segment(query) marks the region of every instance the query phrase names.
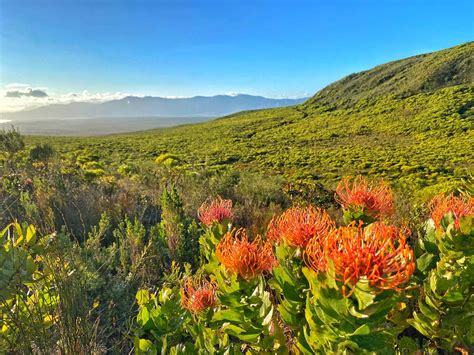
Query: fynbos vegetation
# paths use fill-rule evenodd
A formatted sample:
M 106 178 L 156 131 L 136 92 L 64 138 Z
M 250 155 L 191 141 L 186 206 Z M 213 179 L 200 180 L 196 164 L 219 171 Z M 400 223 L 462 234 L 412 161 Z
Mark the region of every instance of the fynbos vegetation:
M 0 353 L 26 353 L 97 354 L 102 353 L 223 354 L 430 353 L 469 353 L 473 351 L 474 203 L 472 184 L 473 144 L 472 42 L 448 50 L 395 62 L 346 78 L 326 88 L 304 104 L 293 107 L 242 113 L 203 124 L 117 136 L 86 138 L 24 137 L 15 130 L 0 131 Z

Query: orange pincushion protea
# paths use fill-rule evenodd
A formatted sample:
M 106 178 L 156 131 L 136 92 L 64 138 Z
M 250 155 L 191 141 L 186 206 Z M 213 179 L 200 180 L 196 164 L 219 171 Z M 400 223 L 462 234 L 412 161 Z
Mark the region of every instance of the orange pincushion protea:
M 232 201 L 223 199 L 219 196 L 215 199 L 211 200 L 207 200 L 202 204 L 198 210 L 198 217 L 202 223 L 207 226 L 211 226 L 215 222 L 219 223 L 225 220 L 231 221 L 233 217 L 232 206 Z
M 271 244 L 267 242 L 263 242 L 259 235 L 254 241 L 249 241 L 246 231 L 243 229 L 234 230 L 226 234 L 218 244 L 216 250 L 217 257 L 224 267 L 229 271 L 236 273 L 246 280 L 249 280 L 265 272 L 270 272 L 277 263 Z
M 213 307 L 216 303 L 216 288 L 214 284 L 206 280 L 199 280 L 199 281 L 188 278 L 181 289 L 181 302 L 182 306 L 188 310 L 193 313 L 199 313 L 209 308 Z
M 326 271 L 327 267 L 327 262 L 325 254 L 325 245 L 326 241 L 322 239 L 316 238 L 312 238 L 309 242 L 306 247 L 303 254 L 303 258 L 306 265 L 312 269 L 317 272 L 322 272 Z
M 305 247 L 311 239 L 315 238 L 320 239 L 325 237 L 329 231 L 335 228 L 335 224 L 330 217 L 325 211 L 310 205 L 309 207 L 294 207 L 287 210 L 280 216 L 270 222 L 267 233 L 267 239 L 275 241 L 285 240 L 290 245 L 296 247 Z
M 474 198 L 470 197 L 463 198 L 454 196 L 452 193 L 446 197 L 442 194 L 434 197 L 429 204 L 429 208 L 431 212 L 431 216 L 437 229 L 441 227 L 441 221 L 444 215 L 451 212 L 454 218 L 454 224 L 456 229 L 459 229 L 459 220 L 461 217 L 474 215 Z
M 336 201 L 345 209 L 358 208 L 362 208 L 364 212 L 373 217 L 389 216 L 393 211 L 393 195 L 391 189 L 383 180 L 377 185 L 369 185 L 366 179 L 361 176 L 359 176 L 354 179 L 351 186 L 349 177 L 344 178 L 339 184 L 336 189 Z
M 310 243 L 306 251 L 307 255 L 305 260 L 308 266 L 317 271 L 325 271 L 326 263 L 319 261 L 325 257 L 331 260 L 337 279 L 344 283 L 343 293 L 346 287 L 353 288 L 359 280 L 364 279 L 373 287 L 380 289 L 389 289 L 400 290 L 400 286 L 409 280 L 415 269 L 413 250 L 407 245 L 405 231 L 392 226 L 376 223 L 364 229 L 353 223 L 346 227 L 341 227 L 330 232 L 323 246 L 316 248 Z

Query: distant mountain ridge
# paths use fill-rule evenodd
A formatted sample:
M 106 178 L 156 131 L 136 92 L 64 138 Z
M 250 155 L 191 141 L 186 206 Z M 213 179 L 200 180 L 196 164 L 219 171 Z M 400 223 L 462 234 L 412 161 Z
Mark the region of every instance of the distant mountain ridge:
M 168 98 L 147 96 L 143 97 L 129 96 L 118 100 L 114 100 L 101 103 L 75 102 L 67 104 L 56 104 L 45 106 L 30 110 L 11 113 L 4 113 L 0 115 L 1 119 L 14 120 L 39 120 L 62 119 L 95 118 L 124 117 L 192 117 L 217 117 L 232 114 L 240 111 L 283 107 L 303 103 L 308 98 L 294 99 L 275 99 L 243 94 L 237 95 L 196 96 L 189 98 Z

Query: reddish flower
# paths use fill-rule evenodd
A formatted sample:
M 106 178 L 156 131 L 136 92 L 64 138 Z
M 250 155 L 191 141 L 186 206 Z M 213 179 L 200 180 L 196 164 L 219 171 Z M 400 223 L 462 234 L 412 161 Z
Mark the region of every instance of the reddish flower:
M 442 194 L 436 196 L 431 200 L 429 204 L 429 208 L 431 212 L 431 217 L 433 220 L 436 228 L 440 228 L 442 218 L 448 213 L 452 213 L 454 220 L 455 229 L 459 229 L 459 220 L 461 217 L 474 215 L 474 198 L 470 197 L 463 198 L 454 196 L 452 193 L 446 197 Z
M 215 222 L 219 223 L 223 221 L 231 221 L 233 217 L 232 206 L 232 200 L 224 200 L 219 196 L 215 199 L 211 200 L 207 200 L 202 204 L 198 210 L 198 217 L 202 223 L 207 226 L 211 226 Z
M 354 223 L 346 227 L 341 227 L 330 232 L 323 245 L 314 246 L 313 240 L 307 247 L 305 261 L 309 267 L 318 272 L 326 270 L 326 263 L 319 260 L 326 258 L 332 261 L 336 278 L 344 283 L 343 292 L 345 293 L 346 287 L 353 288 L 359 280 L 364 279 L 368 281 L 371 286 L 380 289 L 389 289 L 400 290 L 400 286 L 409 280 L 415 269 L 413 250 L 407 245 L 405 231 L 392 226 L 376 223 L 364 229 Z
M 254 241 L 249 241 L 246 231 L 243 229 L 234 230 L 226 234 L 219 243 L 216 248 L 216 253 L 217 257 L 224 267 L 228 270 L 236 273 L 246 280 L 250 280 L 256 276 L 265 272 L 270 272 L 277 263 L 271 244 L 267 242 L 263 242 L 259 235 Z
M 181 302 L 182 306 L 188 310 L 193 313 L 199 313 L 209 308 L 213 307 L 216 303 L 216 288 L 214 284 L 206 280 L 199 280 L 199 281 L 188 278 L 181 289 Z
M 369 185 L 366 179 L 361 176 L 357 176 L 354 180 L 351 185 L 349 177 L 344 178 L 339 184 L 336 189 L 336 193 L 335 197 L 337 202 L 345 209 L 353 209 L 362 208 L 365 213 L 373 217 L 389 216 L 393 211 L 393 195 L 391 189 L 383 180 L 377 185 Z
M 311 206 L 303 208 L 299 207 L 290 208 L 277 218 L 272 220 L 269 225 L 267 233 L 267 238 L 274 241 L 285 240 L 287 244 L 296 247 L 305 247 L 311 239 L 315 238 L 320 239 L 325 237 L 331 229 L 335 228 L 335 225 L 326 211 Z

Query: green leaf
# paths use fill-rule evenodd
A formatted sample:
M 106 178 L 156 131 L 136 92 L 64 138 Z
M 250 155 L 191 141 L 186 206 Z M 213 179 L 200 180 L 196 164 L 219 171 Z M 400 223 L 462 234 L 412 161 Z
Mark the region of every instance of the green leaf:
M 421 272 L 425 272 L 435 267 L 436 263 L 439 259 L 436 255 L 428 253 L 425 253 L 418 258 L 417 257 L 416 263 L 417 267 Z
M 403 336 L 398 342 L 398 348 L 400 353 L 403 354 L 413 354 L 418 353 L 420 349 L 419 348 L 417 343 L 412 338 L 405 336 Z
M 460 229 L 460 233 L 467 236 L 472 236 L 474 233 L 474 217 L 472 216 L 467 216 L 460 218 L 459 223 Z
M 149 302 L 150 298 L 150 295 L 148 291 L 143 289 L 142 289 L 138 291 L 136 295 L 136 299 L 139 306 L 142 306 Z
M 173 294 L 173 290 L 172 289 L 167 287 L 164 287 L 160 290 L 159 295 L 159 299 L 160 303 L 164 304 L 165 303 L 171 298 Z
M 37 269 L 37 267 L 36 263 L 35 263 L 33 258 L 29 255 L 28 254 L 26 261 L 26 270 L 30 275 L 34 273 Z
M 303 301 L 298 291 L 298 283 L 289 273 L 287 269 L 280 265 L 280 266 L 273 269 L 273 275 L 275 279 L 283 290 L 283 295 L 288 299 L 295 301 Z
M 237 336 L 245 332 L 245 329 L 242 328 L 238 326 L 231 324 L 226 324 L 223 329 L 229 334 L 235 336 Z
M 422 334 L 427 337 L 430 338 L 431 336 L 434 332 L 432 325 L 429 319 L 421 314 L 416 313 L 418 312 L 413 312 L 413 319 L 409 319 L 406 321 L 410 324 L 417 330 Z
M 14 244 L 15 247 L 22 245 L 22 244 L 24 241 L 24 234 L 20 225 L 21 224 L 15 223 L 13 224 L 16 234 L 17 238 Z
M 156 353 L 156 349 L 151 341 L 147 339 L 142 339 L 136 338 L 134 339 L 134 343 L 136 350 L 137 354 L 148 353 Z
M 274 308 L 272 307 L 271 307 L 269 312 L 268 313 L 265 317 L 262 323 L 263 326 L 269 325 L 272 319 L 273 313 Z
M 357 283 L 353 294 L 357 300 L 358 302 L 358 306 L 359 310 L 362 310 L 366 308 L 370 305 L 374 303 L 374 300 L 376 296 L 375 294 L 368 283 L 368 282 L 362 280 Z
M 140 309 L 138 314 L 137 317 L 137 322 L 142 328 L 146 328 L 151 324 L 150 319 L 151 321 L 150 313 L 148 309 L 149 308 L 144 307 Z
M 439 314 L 424 302 L 422 301 L 418 302 L 418 304 L 419 307 L 421 312 L 427 317 L 433 321 L 438 319 L 439 318 Z
M 292 327 L 296 327 L 300 326 L 303 319 L 303 313 L 304 307 L 295 307 L 290 303 L 286 301 L 288 300 L 283 300 L 278 306 L 278 310 L 281 316 L 285 323 Z
M 355 330 L 352 334 L 353 335 L 366 335 L 370 334 L 371 331 L 369 326 L 368 324 L 364 324 Z
M 223 330 L 230 335 L 234 336 L 244 341 L 250 342 L 254 343 L 258 341 L 261 334 L 262 334 L 261 329 L 250 326 L 250 325 L 244 328 L 231 324 L 229 324 L 224 326 Z
M 212 321 L 226 321 L 238 323 L 244 323 L 245 321 L 244 315 L 243 313 L 233 309 L 228 309 L 224 310 L 221 310 L 213 314 Z
M 378 331 L 365 335 L 357 335 L 351 336 L 351 340 L 355 342 L 360 348 L 366 350 L 370 352 L 374 352 L 382 354 L 395 354 L 394 347 L 395 346 L 394 342 L 396 338 L 395 334 L 392 334 L 388 331 Z
M 451 212 L 447 212 L 442 218 L 441 221 L 441 225 L 444 230 L 447 230 L 450 225 L 453 224 L 454 220 L 454 217 L 452 213 Z
M 27 228 L 26 237 L 26 242 L 30 245 L 32 245 L 36 243 L 36 231 L 34 226 L 33 225 L 29 225 Z

